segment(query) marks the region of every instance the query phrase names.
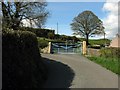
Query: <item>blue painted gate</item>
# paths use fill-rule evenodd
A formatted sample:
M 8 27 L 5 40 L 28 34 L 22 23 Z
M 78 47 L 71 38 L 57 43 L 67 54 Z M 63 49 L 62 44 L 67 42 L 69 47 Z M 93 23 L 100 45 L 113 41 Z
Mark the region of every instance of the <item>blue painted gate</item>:
M 73 44 L 61 43 L 52 43 L 52 48 L 51 46 L 52 50 L 51 52 L 54 53 L 77 53 L 81 54 L 82 52 L 82 43 L 80 42 L 78 43 Z

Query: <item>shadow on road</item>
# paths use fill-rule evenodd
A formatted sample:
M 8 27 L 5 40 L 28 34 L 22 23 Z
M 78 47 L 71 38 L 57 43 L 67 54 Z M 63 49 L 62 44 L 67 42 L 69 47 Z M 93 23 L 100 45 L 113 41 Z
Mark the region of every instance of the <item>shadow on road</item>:
M 43 60 L 44 60 L 46 65 L 48 69 L 48 78 L 44 86 L 44 88 L 68 88 L 69 90 L 69 86 L 70 87 L 75 75 L 74 71 L 69 67 L 69 66 L 57 61 L 48 59 L 49 58 L 43 58 Z

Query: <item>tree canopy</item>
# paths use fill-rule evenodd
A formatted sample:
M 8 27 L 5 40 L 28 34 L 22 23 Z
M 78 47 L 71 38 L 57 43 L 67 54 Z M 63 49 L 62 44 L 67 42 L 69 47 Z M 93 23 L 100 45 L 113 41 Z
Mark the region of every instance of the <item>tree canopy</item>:
M 104 29 L 102 21 L 91 11 L 87 11 L 89 10 L 85 11 L 81 13 L 76 17 L 74 18 L 72 23 L 70 24 L 72 29 L 74 33 L 75 34 L 83 36 L 86 38 L 86 42 L 88 46 L 88 41 L 90 36 L 96 34 L 100 34 L 104 33 Z
M 42 28 L 44 25 L 47 18 L 49 14 L 50 13 L 46 10 L 45 6 L 46 8 L 47 4 L 46 2 L 2 2 L 2 9 L 3 21 L 2 19 L 3 23 L 3 27 L 11 28 L 16 30 L 17 29 L 21 26 L 23 25 L 23 20 L 29 20 L 29 22 L 32 26 L 33 22 L 37 27 Z

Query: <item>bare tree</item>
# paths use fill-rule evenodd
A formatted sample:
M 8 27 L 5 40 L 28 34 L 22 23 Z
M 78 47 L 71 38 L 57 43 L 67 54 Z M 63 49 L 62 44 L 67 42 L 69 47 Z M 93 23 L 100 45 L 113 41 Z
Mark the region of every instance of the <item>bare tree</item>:
M 42 1 L 43 2 L 2 2 L 2 6 L 3 20 L 3 26 L 9 28 L 14 28 L 12 29 L 17 30 L 20 26 L 21 25 L 23 24 L 22 20 L 29 20 L 33 22 L 33 24 L 34 22 L 36 26 L 41 27 L 44 25 L 47 18 L 49 14 L 49 13 L 46 9 L 45 7 L 47 6 L 47 3 Z
M 71 27 L 74 32 L 74 34 L 80 35 L 85 37 L 86 39 L 87 46 L 89 43 L 88 41 L 90 36 L 94 34 L 100 34 L 104 33 L 104 28 L 102 22 L 93 12 L 89 11 L 85 11 L 81 13 L 76 17 L 74 18 L 72 24 L 71 22 Z

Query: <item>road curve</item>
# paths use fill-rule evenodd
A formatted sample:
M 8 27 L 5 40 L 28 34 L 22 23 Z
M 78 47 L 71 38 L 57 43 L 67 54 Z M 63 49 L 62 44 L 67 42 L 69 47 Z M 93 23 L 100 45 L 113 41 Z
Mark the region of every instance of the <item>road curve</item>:
M 118 88 L 118 76 L 114 73 L 93 62 L 82 56 L 77 54 L 40 54 L 47 63 L 46 64 L 48 68 L 49 74 L 48 73 L 48 78 L 44 86 L 44 88 Z

